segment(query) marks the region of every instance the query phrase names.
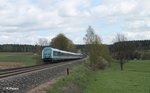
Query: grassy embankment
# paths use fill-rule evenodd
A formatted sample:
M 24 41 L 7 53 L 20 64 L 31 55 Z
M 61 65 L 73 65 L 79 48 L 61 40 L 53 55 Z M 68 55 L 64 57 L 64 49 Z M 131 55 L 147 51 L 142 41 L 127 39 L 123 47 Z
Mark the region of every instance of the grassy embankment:
M 94 72 L 88 69 L 84 66 L 82 65 L 78 67 L 74 70 L 73 71 L 70 76 L 67 76 L 62 79 L 57 81 L 53 86 L 49 88 L 48 93 L 150 93 L 150 60 L 144 60 L 146 61 L 138 60 L 136 61 L 130 61 L 130 62 L 125 64 L 124 67 L 124 71 L 120 71 L 120 68 L 118 63 L 112 63 L 112 67 L 109 69 L 102 71 L 98 71 Z
M 0 62 L 12 62 L 21 63 L 26 66 L 35 65 L 36 63 L 36 59 L 34 58 L 38 55 L 34 55 L 33 53 L 20 53 L 6 52 L 0 52 Z

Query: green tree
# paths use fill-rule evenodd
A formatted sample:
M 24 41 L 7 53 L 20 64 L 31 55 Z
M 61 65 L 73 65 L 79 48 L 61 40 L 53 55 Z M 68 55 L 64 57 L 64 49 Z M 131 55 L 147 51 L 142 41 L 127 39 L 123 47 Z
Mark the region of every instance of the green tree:
M 51 47 L 56 48 L 62 50 L 75 52 L 76 50 L 76 48 L 72 41 L 65 36 L 65 35 L 61 33 L 62 34 L 59 34 L 51 40 L 50 45 Z
M 107 60 L 109 67 L 111 66 L 112 57 L 111 56 L 109 50 L 107 46 L 103 44 L 101 44 L 100 47 L 100 55 Z
M 96 34 L 95 35 L 94 30 L 90 25 L 89 28 L 88 27 L 87 32 L 84 38 L 83 38 L 86 44 L 86 51 L 89 57 L 90 63 L 90 68 L 91 66 L 94 71 L 98 66 L 98 68 L 100 67 L 104 68 L 104 66 L 105 66 L 103 61 L 100 60 L 107 58 L 106 59 L 110 59 L 106 57 L 108 57 L 109 53 L 107 48 L 103 45 L 102 45 L 100 37 Z M 103 50 L 104 49 L 106 50 Z

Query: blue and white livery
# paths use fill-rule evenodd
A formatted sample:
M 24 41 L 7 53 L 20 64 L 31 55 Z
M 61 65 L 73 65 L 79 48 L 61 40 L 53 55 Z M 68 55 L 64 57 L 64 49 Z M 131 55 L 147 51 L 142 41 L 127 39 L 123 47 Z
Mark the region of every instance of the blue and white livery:
M 49 47 L 45 47 L 42 51 L 42 60 L 45 62 L 52 62 L 64 60 L 78 59 L 82 58 L 82 54 L 81 53 L 77 53 L 69 52 L 57 49 Z

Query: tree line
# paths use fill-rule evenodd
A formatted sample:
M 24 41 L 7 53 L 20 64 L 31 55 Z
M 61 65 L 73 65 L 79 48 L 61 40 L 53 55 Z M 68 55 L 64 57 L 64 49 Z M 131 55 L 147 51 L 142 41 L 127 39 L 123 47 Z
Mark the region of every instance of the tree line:
M 36 50 L 36 46 L 38 45 L 28 45 L 14 44 L 2 44 L 4 45 L 0 45 L 0 52 L 35 52 Z
M 109 45 L 109 49 L 111 54 L 113 58 L 117 59 L 116 54 L 118 50 L 118 48 L 119 50 L 121 46 L 124 53 L 127 53 L 123 55 L 127 57 L 124 57 L 128 60 L 139 59 L 150 59 L 150 40 L 139 40 L 137 41 L 127 41 L 117 42 L 112 45 Z
M 126 45 L 134 44 L 136 50 L 143 50 L 141 51 L 150 49 L 150 40 L 134 40 L 132 41 L 124 41 L 124 43 L 128 44 Z M 108 46 L 110 50 L 110 52 L 113 52 L 113 50 L 115 43 L 111 45 L 108 45 Z
M 22 44 L 24 45 L 18 44 L 4 44 L 0 45 L 0 52 L 34 52 L 36 51 L 36 47 L 39 46 L 44 46 L 42 47 L 47 46 L 49 45 L 49 42 L 48 45 L 46 44 L 42 45 L 44 44 L 30 45 Z M 140 51 L 144 51 L 145 49 L 145 51 L 150 49 L 150 40 L 139 40 L 137 41 L 124 41 L 124 43 L 128 46 L 132 45 L 130 44 L 134 45 L 135 49 L 135 50 Z M 86 51 L 85 48 L 86 45 L 84 44 L 75 44 L 75 46 L 71 45 L 78 50 L 85 51 Z M 109 49 L 111 54 L 112 53 L 114 52 L 114 48 L 117 43 L 115 43 L 111 45 L 106 45 Z M 60 45 L 53 44 L 54 45 L 51 47 L 56 47 Z M 40 38 L 40 42 L 42 42 L 41 40 Z M 53 43 L 55 40 L 54 38 Z M 62 43 L 64 44 L 63 41 Z

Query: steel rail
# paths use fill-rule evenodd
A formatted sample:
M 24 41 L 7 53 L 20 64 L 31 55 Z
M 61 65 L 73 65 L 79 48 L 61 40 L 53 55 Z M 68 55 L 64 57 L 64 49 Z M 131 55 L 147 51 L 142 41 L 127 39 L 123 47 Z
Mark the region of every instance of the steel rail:
M 8 69 L 0 70 L 0 79 L 3 78 L 4 78 L 17 75 L 30 72 L 44 69 L 57 66 L 58 65 L 65 64 L 63 63 L 68 63 L 76 61 L 78 60 L 71 60 L 73 61 L 66 61 L 58 62 L 54 64 L 45 64 L 30 66 L 24 67 L 14 68 Z M 83 60 L 84 58 L 80 59 L 77 59 L 79 60 Z
M 7 69 L 3 71 L 0 72 L 0 79 L 3 78 L 16 75 L 25 73 L 34 71 L 39 70 L 40 70 L 54 66 L 58 65 L 58 64 L 62 63 L 61 61 L 60 63 L 52 64 L 47 64 L 32 66 L 26 67 L 11 69 Z

